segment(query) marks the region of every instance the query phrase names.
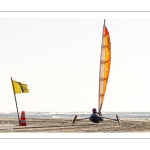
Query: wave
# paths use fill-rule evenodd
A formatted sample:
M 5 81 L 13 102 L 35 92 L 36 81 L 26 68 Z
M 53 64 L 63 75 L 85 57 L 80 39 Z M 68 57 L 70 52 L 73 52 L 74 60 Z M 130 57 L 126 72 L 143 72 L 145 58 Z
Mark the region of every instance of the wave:
M 27 118 L 74 118 L 75 115 L 78 115 L 78 118 L 82 118 L 86 117 L 85 118 L 89 117 L 91 113 L 89 112 L 25 112 L 26 119 Z M 107 117 L 116 118 L 116 114 L 118 114 L 120 118 L 146 118 L 150 119 L 150 112 L 106 112 L 102 113 L 103 115 L 103 117 Z M 10 117 L 11 119 L 11 117 L 16 118 L 18 117 L 17 112 L 10 112 L 8 113 L 0 112 L 0 117 L 6 118 Z M 21 115 L 21 113 L 18 114 Z

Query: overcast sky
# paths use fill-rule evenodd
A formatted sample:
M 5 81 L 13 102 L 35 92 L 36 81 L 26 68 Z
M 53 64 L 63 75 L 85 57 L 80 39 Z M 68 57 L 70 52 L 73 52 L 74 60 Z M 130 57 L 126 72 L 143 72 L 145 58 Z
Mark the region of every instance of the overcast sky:
M 0 68 L 1 72 L 0 77 L 0 112 L 9 112 L 16 111 L 15 101 L 10 77 L 17 81 L 27 84 L 30 92 L 26 94 L 18 94 L 16 95 L 19 111 L 30 111 L 63 112 L 90 112 L 93 107 L 98 107 L 99 66 L 101 46 L 103 22 L 106 18 L 106 26 L 110 32 L 111 44 L 112 46 L 111 51 L 112 55 L 110 73 L 103 105 L 102 112 L 111 111 L 149 111 L 150 101 L 150 70 L 149 66 L 150 62 L 150 48 L 149 44 L 150 38 L 150 18 L 142 18 L 127 16 L 127 17 L 103 15 L 99 13 L 95 14 L 75 14 L 67 16 L 66 14 L 49 15 L 44 15 L 28 16 L 30 15 L 14 16 L 10 15 L 0 17 Z

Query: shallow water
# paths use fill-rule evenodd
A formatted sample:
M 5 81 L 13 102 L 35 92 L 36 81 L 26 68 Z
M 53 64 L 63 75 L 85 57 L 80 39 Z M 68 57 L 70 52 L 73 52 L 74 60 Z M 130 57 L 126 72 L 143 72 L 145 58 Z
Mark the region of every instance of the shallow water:
M 70 113 L 66 112 L 63 113 L 59 112 L 60 113 L 56 112 L 25 112 L 26 119 L 27 118 L 74 118 L 75 115 L 78 115 L 78 118 L 84 118 L 89 117 L 91 113 L 89 112 L 77 112 L 79 113 L 73 112 L 68 112 Z M 150 112 L 102 112 L 104 118 L 105 117 L 116 118 L 116 114 L 118 114 L 120 118 L 127 118 L 131 119 L 129 118 L 146 119 L 150 119 Z M 13 118 L 18 117 L 17 112 L 6 113 L 0 112 L 0 117 L 3 118 Z M 21 111 L 20 114 L 21 116 Z

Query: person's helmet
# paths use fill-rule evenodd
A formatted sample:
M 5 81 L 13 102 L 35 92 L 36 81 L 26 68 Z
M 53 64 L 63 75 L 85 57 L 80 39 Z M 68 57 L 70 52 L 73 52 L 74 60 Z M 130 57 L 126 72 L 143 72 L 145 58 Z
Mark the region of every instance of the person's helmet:
M 96 113 L 96 108 L 93 108 L 92 111 L 94 113 Z

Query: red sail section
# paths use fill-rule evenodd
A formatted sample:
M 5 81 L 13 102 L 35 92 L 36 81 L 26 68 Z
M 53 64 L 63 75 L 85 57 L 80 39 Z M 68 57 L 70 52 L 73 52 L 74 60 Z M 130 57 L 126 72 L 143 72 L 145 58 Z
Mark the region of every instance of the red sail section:
M 103 28 L 102 43 L 101 51 L 100 64 L 99 82 L 99 93 L 98 106 L 98 110 L 101 111 L 104 100 L 104 98 L 106 90 L 109 74 L 110 70 L 111 56 L 111 49 L 110 36 L 108 30 L 104 24 Z

